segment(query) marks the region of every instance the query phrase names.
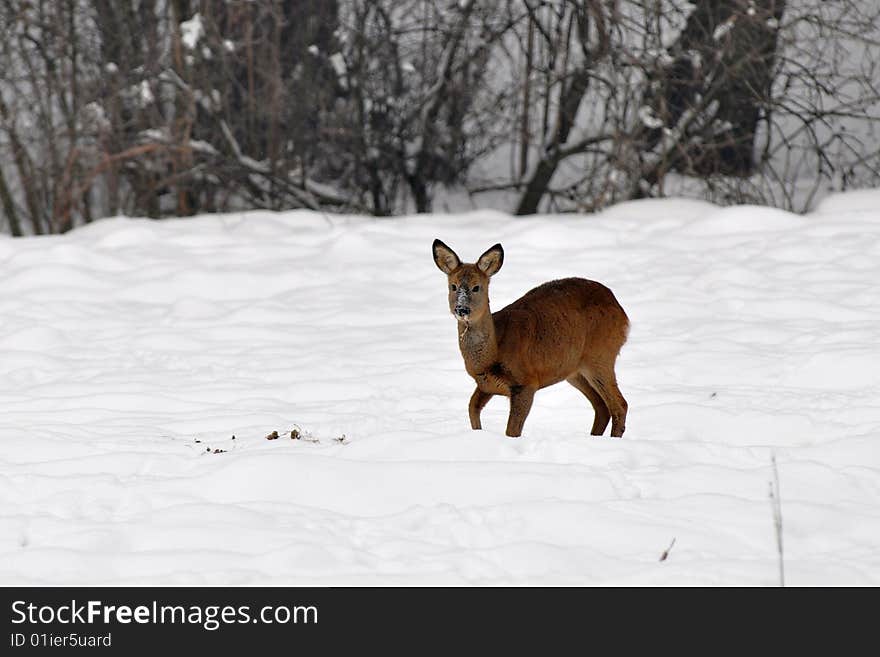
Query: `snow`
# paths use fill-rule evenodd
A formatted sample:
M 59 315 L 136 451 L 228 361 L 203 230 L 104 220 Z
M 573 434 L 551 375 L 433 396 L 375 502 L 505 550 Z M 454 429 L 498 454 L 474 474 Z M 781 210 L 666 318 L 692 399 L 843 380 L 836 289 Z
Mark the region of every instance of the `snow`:
M 694 49 L 687 49 L 686 54 L 690 60 L 693 67 L 698 70 L 702 68 L 702 54 L 698 50 Z
M 88 123 L 93 126 L 98 130 L 109 130 L 111 127 L 111 123 L 106 114 L 102 105 L 97 101 L 93 101 L 83 106 L 83 114 L 87 119 Z
M 777 581 L 776 545 L 768 490 L 774 453 L 779 470 L 788 585 L 880 584 L 880 311 L 875 281 L 880 280 L 880 190 L 830 196 L 805 217 L 753 206 L 719 208 L 704 202 L 678 199 L 626 202 L 598 215 L 515 218 L 493 211 L 384 220 L 301 212 L 203 216 L 162 222 L 120 218 L 102 220 L 62 236 L 0 240 L 0 584 L 521 584 L 774 585 Z M 591 412 L 581 394 L 565 383 L 540 391 L 520 439 L 505 438 L 506 400 L 494 399 L 483 413 L 484 432 L 470 431 L 466 406 L 474 385 L 464 372 L 446 302 L 445 280 L 430 258 L 430 243 L 438 236 L 469 261 L 500 240 L 507 254 L 490 292 L 496 310 L 543 280 L 578 274 L 611 286 L 633 322 L 617 371 L 631 409 L 624 438 L 590 437 Z
M 347 66 L 343 54 L 339 52 L 335 52 L 328 58 L 337 76 L 341 78 L 345 77 L 347 73 Z
M 201 15 L 197 13 L 190 19 L 180 23 L 181 36 L 181 40 L 185 47 L 190 50 L 194 50 L 199 41 L 205 33 Z
M 151 103 L 155 100 L 153 93 L 147 80 L 143 80 L 140 84 L 139 88 L 140 92 L 140 97 L 144 105 Z
M 737 17 L 733 16 L 717 26 L 714 31 L 712 36 L 713 40 L 717 41 L 723 38 L 733 27 L 735 23 L 736 18 Z
M 638 111 L 638 115 L 640 120 L 647 128 L 654 129 L 662 127 L 664 124 L 662 120 L 654 114 L 652 109 L 648 106 L 641 106 Z
M 645 55 L 653 61 L 657 65 L 664 67 L 668 67 L 674 64 L 674 59 L 670 53 L 665 49 L 650 48 L 645 51 Z

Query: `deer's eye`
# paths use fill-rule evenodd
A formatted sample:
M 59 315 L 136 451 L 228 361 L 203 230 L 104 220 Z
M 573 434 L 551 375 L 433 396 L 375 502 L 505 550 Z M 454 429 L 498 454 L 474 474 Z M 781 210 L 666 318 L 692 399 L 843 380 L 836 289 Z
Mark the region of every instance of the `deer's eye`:
M 479 292 L 480 288 L 480 286 L 479 285 L 472 287 L 472 292 Z
M 456 291 L 457 287 L 455 284 L 451 284 L 451 286 L 450 286 L 452 291 Z

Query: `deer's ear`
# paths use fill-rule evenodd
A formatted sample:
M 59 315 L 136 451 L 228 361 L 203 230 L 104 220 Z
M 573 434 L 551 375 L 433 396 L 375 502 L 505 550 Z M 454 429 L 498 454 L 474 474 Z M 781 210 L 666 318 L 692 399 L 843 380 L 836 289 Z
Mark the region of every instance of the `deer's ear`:
M 445 244 L 440 239 L 435 239 L 432 246 L 433 256 L 435 262 L 439 269 L 448 275 L 461 265 L 461 261 L 454 251 Z
M 476 264 L 478 268 L 490 277 L 496 273 L 502 266 L 504 258 L 504 252 L 500 243 L 493 246 L 480 256 Z

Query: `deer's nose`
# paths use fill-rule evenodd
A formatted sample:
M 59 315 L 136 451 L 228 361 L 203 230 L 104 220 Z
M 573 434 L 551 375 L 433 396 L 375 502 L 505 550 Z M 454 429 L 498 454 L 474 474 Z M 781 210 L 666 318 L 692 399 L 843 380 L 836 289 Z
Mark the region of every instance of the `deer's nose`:
M 461 306 L 456 306 L 455 308 L 455 312 L 458 316 L 463 317 L 470 314 L 470 310 L 469 307 Z

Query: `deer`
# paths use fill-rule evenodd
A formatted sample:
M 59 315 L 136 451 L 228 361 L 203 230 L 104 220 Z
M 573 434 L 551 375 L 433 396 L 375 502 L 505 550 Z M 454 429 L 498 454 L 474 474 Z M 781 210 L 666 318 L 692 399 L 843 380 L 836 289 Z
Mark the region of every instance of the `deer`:
M 489 283 L 504 263 L 504 250 L 499 242 L 483 253 L 475 263 L 463 263 L 455 252 L 438 238 L 432 244 L 434 262 L 447 277 L 449 310 L 457 321 L 459 347 L 467 373 L 477 384 L 467 407 L 472 430 L 481 430 L 481 412 L 492 397 L 498 395 L 509 397 L 510 406 L 506 432 L 508 437 L 520 437 L 536 391 L 565 380 L 586 397 L 595 412 L 591 435 L 602 436 L 611 420 L 611 437 L 621 437 L 624 432 L 628 405 L 617 384 L 615 363 L 629 332 L 629 319 L 610 289 L 595 281 L 573 277 L 545 282 L 497 312 L 490 312 Z

